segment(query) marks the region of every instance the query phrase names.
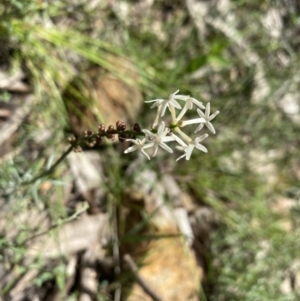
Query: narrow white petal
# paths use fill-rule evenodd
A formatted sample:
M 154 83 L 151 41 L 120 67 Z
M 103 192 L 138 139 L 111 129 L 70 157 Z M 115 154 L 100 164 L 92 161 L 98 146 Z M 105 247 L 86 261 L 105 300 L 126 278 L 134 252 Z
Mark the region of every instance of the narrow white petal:
M 176 146 L 176 148 L 182 147 L 182 149 L 186 148 L 187 146 L 186 142 L 185 144 L 184 142 L 181 138 L 174 134 L 171 135 L 174 136 L 175 140 L 182 146 Z
M 194 147 L 195 146 L 190 144 L 187 149 L 186 152 L 186 160 L 189 160 L 193 151 Z
M 176 95 L 172 97 L 173 99 L 186 101 L 191 98 L 190 97 L 189 95 L 188 95 Z
M 202 145 L 198 143 L 194 145 L 196 146 L 195 147 L 200 150 L 206 153 L 209 151 L 206 149 L 207 148 Z
M 158 145 L 155 145 L 155 150 L 154 148 L 153 156 L 151 157 L 155 157 L 156 153 L 157 155 Z
M 150 131 L 146 129 L 141 130 L 148 136 L 151 138 L 156 138 L 156 134 L 155 134 Z
M 156 100 L 151 100 L 145 101 L 145 103 L 158 102 L 160 102 L 164 100 L 162 99 L 154 99 Z
M 210 103 L 208 102 L 206 106 L 205 116 L 208 120 L 210 113 Z
M 209 117 L 209 121 L 210 121 L 216 117 L 220 112 L 221 111 L 217 111 Z
M 202 141 L 208 137 L 209 136 L 207 133 L 203 135 L 196 138 L 195 139 L 194 141 L 196 142 L 194 143 L 198 143 Z
M 181 127 L 183 127 L 190 124 L 200 123 L 204 123 L 207 121 L 203 118 L 195 118 L 197 119 L 186 120 L 182 122 Z
M 147 140 L 146 140 L 145 136 L 142 140 L 138 139 L 137 140 L 141 146 L 142 145 L 145 144 Z
M 205 106 L 202 104 L 203 103 L 194 98 L 192 98 L 192 102 L 202 109 L 205 109 Z
M 152 147 L 154 144 L 155 143 L 150 143 L 146 144 L 142 146 L 142 150 L 145 149 Z
M 180 121 L 182 117 L 183 117 L 187 110 L 187 105 L 185 105 L 179 115 L 177 116 L 176 120 L 178 123 L 179 119 Z
M 169 99 L 173 98 L 179 91 L 179 88 L 177 91 L 171 94 L 170 93 Z
M 205 124 L 212 133 L 215 134 L 216 132 L 213 126 L 210 122 L 209 122 L 205 123 Z
M 132 152 L 138 149 L 138 147 L 139 146 L 136 145 L 132 146 L 128 148 L 123 152 L 126 153 Z
M 206 119 L 206 117 L 204 113 L 199 109 L 197 109 L 197 111 L 200 117 Z
M 204 125 L 202 122 L 196 129 L 194 132 L 195 133 L 196 133 L 202 129 Z
M 159 145 L 160 146 L 167 151 L 171 153 L 173 153 L 173 150 L 167 145 L 163 142 L 160 142 Z
M 186 101 L 186 105 L 190 111 L 193 107 L 193 100 L 194 99 L 190 98 Z
M 167 107 L 167 103 L 166 102 L 162 104 L 161 113 L 161 117 L 163 117 L 165 113 Z
M 157 107 L 161 105 L 161 103 L 157 102 L 153 104 L 150 108 L 151 109 Z
M 138 144 L 138 141 L 134 139 L 126 139 L 126 141 L 131 142 L 135 144 Z
M 175 108 L 180 109 L 181 109 L 181 107 L 179 103 L 174 99 L 173 99 L 168 102 L 173 105 Z
M 165 128 L 165 124 L 163 120 L 159 126 L 157 133 L 157 136 L 161 136 Z
M 185 157 L 186 157 L 186 153 L 184 153 L 184 154 L 176 159 L 176 162 Z
M 150 156 L 143 150 L 145 149 L 141 149 L 141 153 L 149 160 L 150 160 Z

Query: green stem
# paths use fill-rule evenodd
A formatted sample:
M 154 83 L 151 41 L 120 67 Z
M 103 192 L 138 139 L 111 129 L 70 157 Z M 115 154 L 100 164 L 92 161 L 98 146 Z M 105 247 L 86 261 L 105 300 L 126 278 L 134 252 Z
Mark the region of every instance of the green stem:
M 74 147 L 72 144 L 60 157 L 51 167 L 51 168 L 43 172 L 39 175 L 33 178 L 32 180 L 28 181 L 22 183 L 22 186 L 29 185 L 33 183 L 39 179 L 51 174 L 55 169 L 68 155 L 73 149 Z

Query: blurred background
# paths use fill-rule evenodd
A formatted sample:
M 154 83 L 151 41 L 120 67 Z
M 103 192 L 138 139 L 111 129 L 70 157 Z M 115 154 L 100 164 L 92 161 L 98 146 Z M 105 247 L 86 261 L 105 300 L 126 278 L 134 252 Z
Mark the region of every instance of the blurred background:
M 224 301 L 269 300 L 287 301 L 300 300 L 300 160 L 299 155 L 300 97 L 300 3 L 295 0 L 262 1 L 224 0 L 203 1 L 195 0 L 89 0 L 0 0 L 0 287 L 0 300 L 199 300 Z M 217 133 L 204 141 L 209 153 L 194 153 L 189 161 L 175 162 L 174 158 L 162 152 L 148 163 L 136 154 L 122 154 L 129 144 L 105 142 L 100 146 L 77 154 L 71 153 L 54 169 L 50 169 L 68 147 L 67 137 L 72 133 L 79 137 L 85 129 L 96 130 L 100 123 L 115 125 L 117 120 L 125 121 L 129 129 L 136 122 L 149 129 L 156 113 L 143 101 L 167 97 L 178 89 L 204 103 L 210 102 L 212 111 L 221 111 L 213 122 Z M 192 230 L 194 239 L 192 245 L 186 246 L 178 220 Z M 158 295 L 159 299 L 143 289 L 145 283 Z M 188 117 L 196 117 L 190 111 Z

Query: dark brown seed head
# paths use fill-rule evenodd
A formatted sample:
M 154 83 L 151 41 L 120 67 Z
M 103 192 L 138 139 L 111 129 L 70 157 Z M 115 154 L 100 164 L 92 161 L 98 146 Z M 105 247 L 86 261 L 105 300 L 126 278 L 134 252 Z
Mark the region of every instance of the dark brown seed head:
M 126 130 L 126 126 L 125 122 L 119 121 L 116 123 L 116 128 L 118 131 L 122 131 Z
M 104 133 L 105 131 L 105 125 L 104 124 L 100 124 L 98 127 L 98 133 Z
M 126 127 L 126 123 L 124 122 L 122 122 L 120 126 L 120 131 L 125 131 L 127 126 Z
M 108 133 L 112 133 L 110 132 L 114 131 L 114 126 L 113 125 L 109 125 L 106 131 Z
M 106 131 L 106 137 L 112 141 L 115 139 L 115 134 L 114 136 L 115 130 L 113 125 L 109 125 Z
M 118 129 L 122 123 L 122 121 L 118 120 L 116 123 L 116 129 Z
M 76 138 L 73 136 L 69 136 L 67 139 L 67 140 L 70 144 L 74 144 L 76 142 Z
M 135 123 L 133 127 L 133 130 L 137 132 L 141 132 L 142 130 L 139 124 L 137 123 Z

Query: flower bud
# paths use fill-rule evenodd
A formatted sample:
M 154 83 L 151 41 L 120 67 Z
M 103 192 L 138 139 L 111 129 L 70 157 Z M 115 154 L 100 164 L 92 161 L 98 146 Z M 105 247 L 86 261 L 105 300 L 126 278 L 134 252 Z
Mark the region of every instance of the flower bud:
M 133 130 L 137 132 L 141 132 L 142 130 L 139 124 L 140 123 L 135 123 L 133 127 Z
M 124 122 L 119 121 L 116 123 L 117 127 L 116 127 L 118 131 L 125 131 L 126 129 L 126 123 Z
M 84 132 L 83 130 L 83 136 L 86 137 L 84 138 L 89 137 L 93 135 L 93 131 L 89 130 L 85 130 Z
M 116 128 L 118 131 L 118 129 L 122 123 L 122 121 L 118 120 L 116 123 Z
M 112 141 L 115 139 L 115 130 L 113 125 L 109 125 L 107 130 L 106 131 L 106 135 L 107 133 L 106 137 Z
M 104 133 L 105 131 L 105 125 L 104 124 L 100 124 L 98 127 L 98 133 Z
M 67 139 L 67 140 L 71 145 L 75 143 L 76 141 L 76 140 L 75 136 L 69 136 Z
M 125 131 L 127 126 L 126 125 L 125 121 L 124 123 L 123 121 L 120 127 L 121 131 Z

